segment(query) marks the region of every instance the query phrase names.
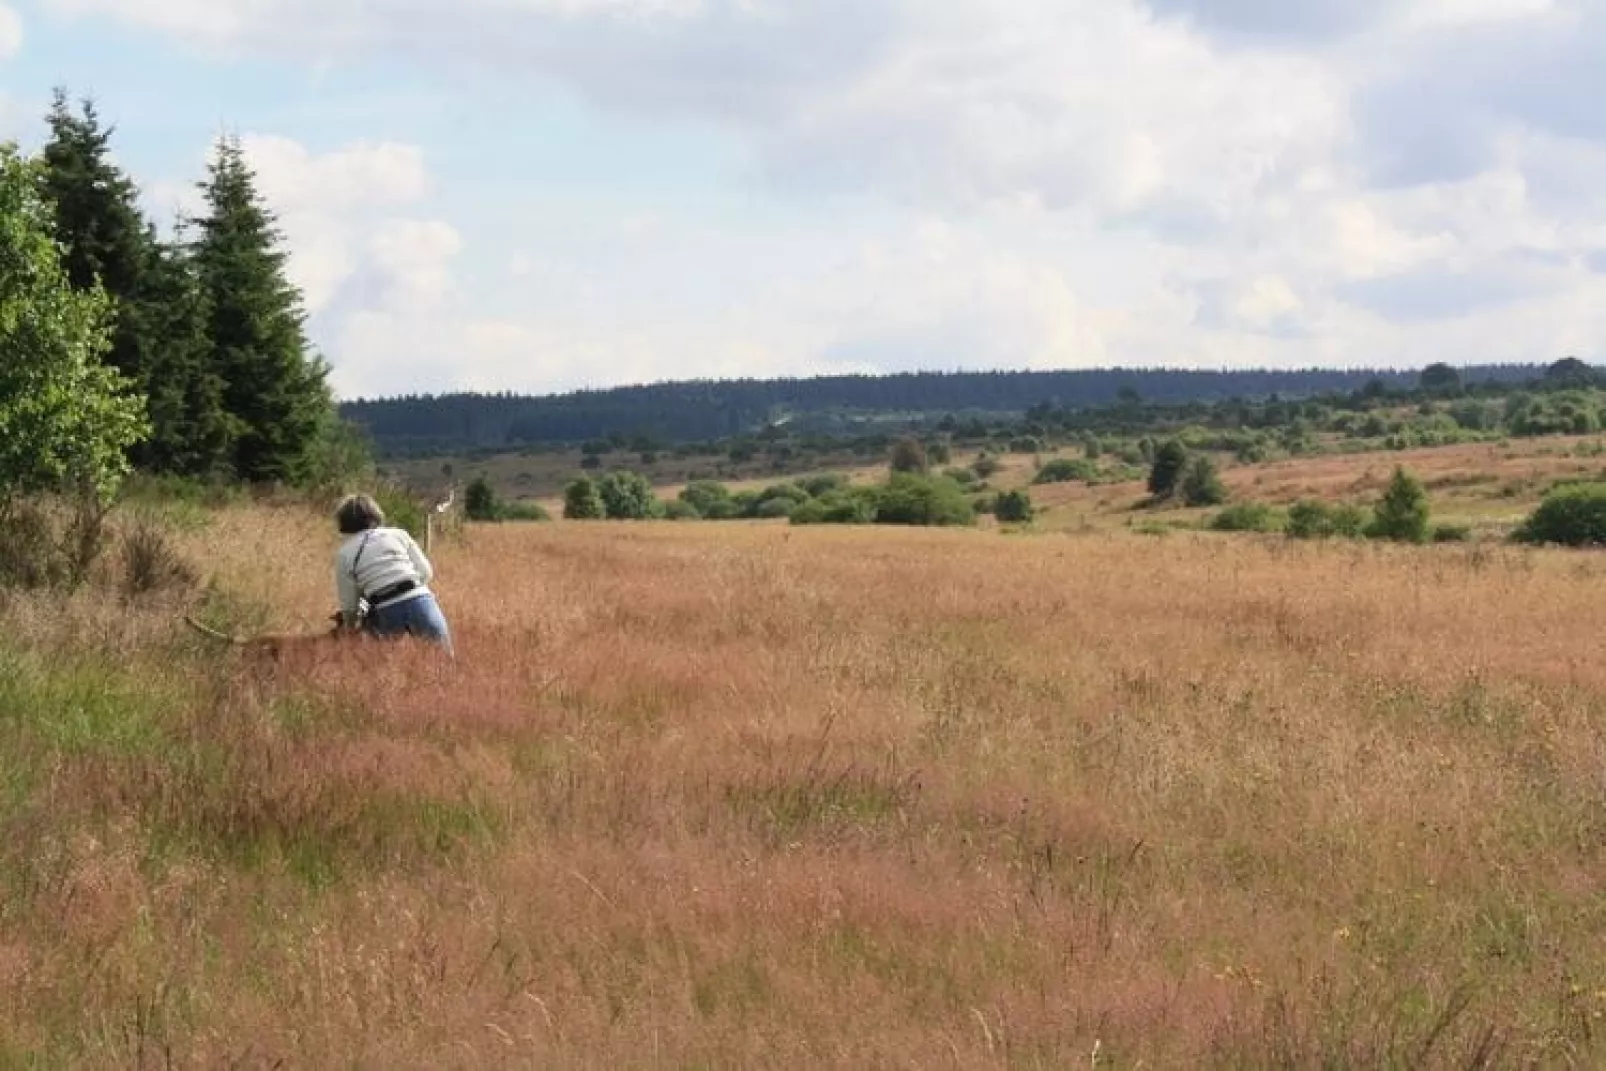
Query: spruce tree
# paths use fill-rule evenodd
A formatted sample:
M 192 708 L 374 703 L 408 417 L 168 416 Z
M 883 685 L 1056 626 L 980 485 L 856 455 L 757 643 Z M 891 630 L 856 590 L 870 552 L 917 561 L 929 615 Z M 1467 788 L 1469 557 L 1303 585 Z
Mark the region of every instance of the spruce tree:
M 209 213 L 194 222 L 198 232 L 191 249 L 208 312 L 211 365 L 222 379 L 224 405 L 234 422 L 233 466 L 238 477 L 253 482 L 296 482 L 304 479 L 333 402 L 327 383 L 327 366 L 309 350 L 300 293 L 285 277 L 286 256 L 272 215 L 258 194 L 255 177 L 236 138 L 223 138 L 219 142 L 202 187 Z
M 109 144 L 115 128 L 103 127 L 93 102 L 85 100 L 74 114 L 64 91 L 57 90 L 47 121 L 52 134 L 42 153 L 40 190 L 51 207 L 55 235 L 62 248 L 61 265 L 74 289 L 84 294 L 99 288 L 111 301 L 112 332 L 105 358 L 146 399 L 151 436 L 130 449 L 131 463 L 146 470 L 196 476 L 209 475 L 228 463 L 229 430 L 222 404 L 222 380 L 210 367 L 204 300 L 182 247 L 164 245 L 138 207 L 138 187 L 109 160 Z
M 82 293 L 98 285 L 118 304 L 133 296 L 141 284 L 152 249 L 146 225 L 138 207 L 138 190 L 134 183 L 108 159 L 112 128 L 103 128 L 92 100 L 83 101 L 80 113 L 73 114 L 64 91 L 57 89 L 47 121 L 52 135 L 42 151 L 41 191 L 53 208 L 55 237 L 63 248 L 61 262 L 72 287 Z M 108 360 L 130 378 L 140 378 L 139 343 L 131 326 L 120 322 Z
M 140 319 L 139 334 L 158 341 L 149 354 L 146 392 L 152 428 L 151 439 L 133 456 L 136 464 L 148 470 L 202 478 L 220 475 L 230 470 L 236 423 L 224 406 L 224 380 L 213 366 L 209 336 L 210 312 L 189 252 L 181 242 L 157 243 L 153 237 L 153 254 L 138 301 L 130 311 Z

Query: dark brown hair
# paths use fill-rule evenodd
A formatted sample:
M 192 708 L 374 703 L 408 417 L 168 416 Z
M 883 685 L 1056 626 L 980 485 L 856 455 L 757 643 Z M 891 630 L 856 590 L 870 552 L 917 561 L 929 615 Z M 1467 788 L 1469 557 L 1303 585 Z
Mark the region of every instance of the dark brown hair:
M 357 534 L 383 525 L 385 518 L 383 511 L 374 499 L 367 495 L 352 495 L 342 501 L 335 512 L 335 517 L 340 533 L 346 535 Z

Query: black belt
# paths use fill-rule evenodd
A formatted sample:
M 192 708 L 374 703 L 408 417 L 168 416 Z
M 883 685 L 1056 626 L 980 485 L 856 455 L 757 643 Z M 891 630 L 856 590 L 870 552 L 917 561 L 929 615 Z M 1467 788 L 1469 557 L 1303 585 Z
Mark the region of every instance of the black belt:
M 392 585 L 367 597 L 370 605 L 376 607 L 407 593 L 419 587 L 415 580 L 405 580 Z

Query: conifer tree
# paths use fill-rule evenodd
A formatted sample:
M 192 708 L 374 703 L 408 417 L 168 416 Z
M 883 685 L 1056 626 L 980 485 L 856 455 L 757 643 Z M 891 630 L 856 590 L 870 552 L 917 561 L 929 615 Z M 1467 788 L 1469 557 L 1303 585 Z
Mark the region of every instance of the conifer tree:
M 224 407 L 224 381 L 213 365 L 209 337 L 210 311 L 190 255 L 182 242 L 160 243 L 152 235 L 153 253 L 138 300 L 129 313 L 140 318 L 139 334 L 157 341 L 148 357 L 146 391 L 152 427 L 151 439 L 134 455 L 135 464 L 152 471 L 204 478 L 219 475 L 230 470 L 236 422 Z
M 285 276 L 286 255 L 273 216 L 259 196 L 255 179 L 237 139 L 219 140 L 203 188 L 208 213 L 194 222 L 198 231 L 190 249 L 208 311 L 210 363 L 222 381 L 224 405 L 234 422 L 233 466 L 238 477 L 253 482 L 296 482 L 304 478 L 333 403 L 327 380 L 327 366 L 309 349 L 300 294 Z
M 57 91 L 47 121 L 52 134 L 42 153 L 40 188 L 52 210 L 54 233 L 62 248 L 62 267 L 74 289 L 84 294 L 98 288 L 110 299 L 111 339 L 104 359 L 147 399 L 150 437 L 131 448 L 130 460 L 142 469 L 196 476 L 210 475 L 228 463 L 229 424 L 222 406 L 222 381 L 211 367 L 204 302 L 183 247 L 163 244 L 138 207 L 138 188 L 108 157 L 113 128 L 103 126 L 93 102 L 85 100 L 75 114 L 64 91 Z

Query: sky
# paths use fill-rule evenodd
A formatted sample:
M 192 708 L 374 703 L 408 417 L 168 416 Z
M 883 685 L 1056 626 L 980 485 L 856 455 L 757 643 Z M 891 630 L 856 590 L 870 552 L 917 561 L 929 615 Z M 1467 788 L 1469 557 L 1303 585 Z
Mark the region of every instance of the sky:
M 1098 367 L 1395 367 L 1600 357 L 1606 337 L 1606 108 L 1606 0 L 0 0 L 0 137 L 37 147 L 52 87 L 94 97 L 153 216 L 164 222 L 197 208 L 195 185 L 217 135 L 239 135 L 280 223 L 316 343 L 343 398 L 464 390 L 537 393 L 675 379 L 908 371 Z

